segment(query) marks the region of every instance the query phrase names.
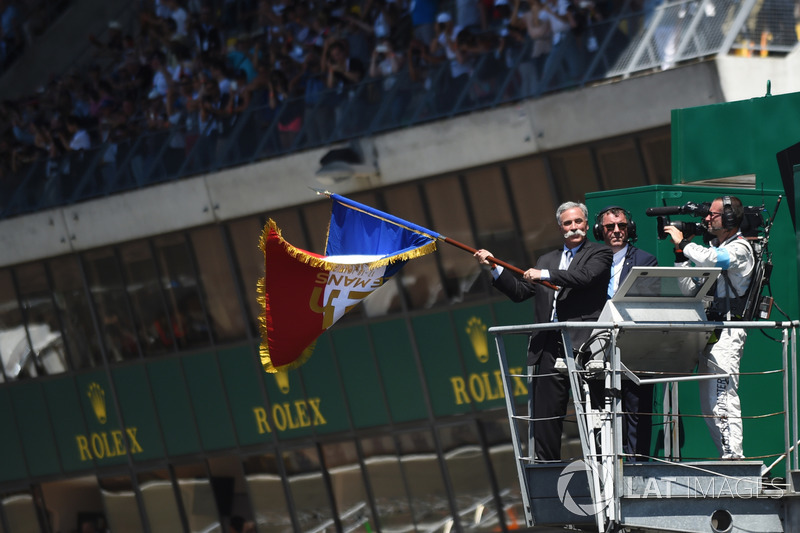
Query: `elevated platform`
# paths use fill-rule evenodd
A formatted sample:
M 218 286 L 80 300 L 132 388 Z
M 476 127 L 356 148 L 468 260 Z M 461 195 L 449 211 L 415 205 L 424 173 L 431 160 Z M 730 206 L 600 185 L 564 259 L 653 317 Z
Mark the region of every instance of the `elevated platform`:
M 718 533 L 722 531 L 773 532 L 793 531 L 784 527 L 784 500 L 789 494 L 783 486 L 765 480 L 760 474 L 765 465 L 759 461 L 706 461 L 678 463 L 623 463 L 619 499 L 620 527 L 646 531 Z M 595 504 L 589 484 L 591 466 L 581 460 L 569 463 L 531 464 L 524 467 L 532 513 L 536 525 L 558 526 L 567 524 L 586 529 L 596 529 L 596 515 L 612 503 L 601 499 Z
M 800 443 L 800 421 L 790 405 L 797 405 L 798 387 L 796 376 L 784 370 L 797 367 L 796 334 L 800 321 L 775 322 L 765 321 L 707 321 L 702 302 L 719 269 L 678 269 L 667 267 L 635 268 L 606 306 L 598 322 L 566 322 L 490 328 L 496 340 L 523 501 L 528 502 L 526 517 L 529 526 L 565 526 L 589 531 L 618 532 L 655 531 L 693 533 L 779 533 L 800 531 L 800 457 L 793 443 Z M 644 462 L 633 462 L 622 450 L 622 407 L 620 394 L 608 393 L 599 407 L 589 393 L 589 380 L 602 380 L 604 391 L 620 391 L 623 378 L 639 383 L 670 384 L 669 401 L 665 401 L 663 416 L 675 422 L 681 414 L 677 404 L 678 382 L 717 379 L 721 374 L 692 374 L 697 355 L 715 328 L 775 329 L 782 330 L 783 408 L 785 447 L 769 466 L 760 460 L 728 460 L 682 461 L 680 423 L 671 424 L 672 429 L 664 434 L 664 456 Z M 546 329 L 560 330 L 583 458 L 569 462 L 537 463 L 530 455 L 535 446 L 528 406 L 517 405 L 511 392 L 513 383 L 524 376 L 510 374 L 503 341 L 503 334 L 528 334 Z M 591 354 L 575 355 L 568 333 L 569 329 L 592 328 Z M 783 461 L 783 471 L 777 472 L 776 466 Z M 766 477 L 786 475 L 786 480 Z M 689 292 L 684 285 L 700 288 Z M 526 375 L 530 382 L 539 376 Z M 686 348 L 675 352 L 676 344 Z

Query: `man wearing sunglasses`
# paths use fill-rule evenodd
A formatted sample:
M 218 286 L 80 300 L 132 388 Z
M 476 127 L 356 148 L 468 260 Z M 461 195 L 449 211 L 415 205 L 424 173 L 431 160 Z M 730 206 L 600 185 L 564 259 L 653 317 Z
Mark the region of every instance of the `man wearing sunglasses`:
M 669 234 L 675 246 L 675 266 L 721 267 L 722 272 L 716 283 L 714 303 L 707 313 L 708 319 L 712 321 L 725 321 L 736 320 L 735 312 L 737 305 L 749 288 L 755 264 L 755 258 L 751 247 L 739 229 L 744 217 L 744 209 L 741 200 L 732 195 L 715 198 L 702 222 L 714 238 L 708 247 L 693 242 L 674 226 L 665 226 L 664 231 Z M 723 459 L 743 459 L 743 439 L 740 401 L 738 395 L 739 365 L 746 337 L 746 329 L 728 327 L 717 330 L 699 359 L 698 374 L 720 374 L 720 378 L 700 381 L 701 406 L 712 437 Z M 688 277 L 686 283 L 694 283 Z
M 636 240 L 636 225 L 626 210 L 618 206 L 609 206 L 600 211 L 595 217 L 594 235 L 597 240 L 602 240 L 610 247 L 614 254 L 611 269 L 611 275 L 608 287 L 608 298 L 612 297 L 634 266 L 657 266 L 657 259 L 651 254 L 635 247 L 632 243 Z M 627 379 L 622 382 L 623 431 L 623 448 L 628 460 L 646 460 L 651 454 L 651 414 L 653 410 L 653 385 L 638 385 Z

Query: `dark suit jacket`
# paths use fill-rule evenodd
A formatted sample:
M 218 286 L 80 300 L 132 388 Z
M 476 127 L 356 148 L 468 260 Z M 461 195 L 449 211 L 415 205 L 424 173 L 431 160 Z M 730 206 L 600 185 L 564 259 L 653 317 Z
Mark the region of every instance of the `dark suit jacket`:
M 563 249 L 556 250 L 543 255 L 536 264 L 536 269 L 548 269 L 550 273 L 550 282 L 560 287 L 556 309 L 558 321 L 593 321 L 597 319 L 607 299 L 607 291 L 613 254 L 610 248 L 603 244 L 586 241 L 575 255 L 567 270 L 558 270 Z M 520 302 L 534 296 L 535 320 L 540 323 L 550 322 L 555 291 L 540 284 L 529 283 L 508 270 L 504 270 L 493 283 L 496 288 L 508 296 L 512 301 Z M 547 344 L 549 331 L 536 333 L 531 337 L 529 345 L 528 364 L 533 365 L 538 363 Z M 570 338 L 575 350 L 591 335 L 591 329 L 570 329 Z
M 635 247 L 633 245 L 629 245 L 620 276 L 620 284 L 624 281 L 630 272 L 633 266 L 658 266 L 657 259 L 651 254 Z

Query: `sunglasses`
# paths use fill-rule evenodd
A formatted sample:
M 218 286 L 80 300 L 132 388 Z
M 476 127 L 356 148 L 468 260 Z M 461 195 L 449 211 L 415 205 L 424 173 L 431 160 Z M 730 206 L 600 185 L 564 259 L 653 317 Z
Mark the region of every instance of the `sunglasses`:
M 621 231 L 625 231 L 627 229 L 628 225 L 627 223 L 611 223 L 607 224 L 604 224 L 603 227 L 604 227 L 606 231 L 610 232 L 614 231 L 615 227 L 619 227 L 620 232 Z

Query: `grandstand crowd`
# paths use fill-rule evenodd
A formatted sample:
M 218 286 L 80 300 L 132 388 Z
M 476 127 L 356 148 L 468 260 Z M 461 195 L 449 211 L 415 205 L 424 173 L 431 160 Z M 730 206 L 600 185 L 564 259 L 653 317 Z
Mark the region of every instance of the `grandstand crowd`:
M 344 95 L 349 87 L 369 78 L 384 78 L 383 89 L 390 89 L 393 75 L 407 70 L 419 77 L 428 66 L 448 63 L 451 76 L 440 83 L 463 85 L 475 64 L 477 55 L 531 39 L 536 42 L 531 57 L 533 68 L 546 69 L 546 55 L 561 41 L 572 47 L 571 55 L 590 44 L 577 42 L 588 21 L 613 5 L 599 6 L 585 0 L 462 0 L 440 5 L 438 0 L 276 0 L 205 1 L 197 0 L 157 0 L 142 5 L 133 31 L 126 32 L 117 21 L 109 21 L 107 35 L 90 38 L 95 50 L 91 67 L 52 78 L 36 95 L 15 101 L 4 101 L 0 110 L 0 169 L 6 182 L 35 160 L 47 158 L 47 177 L 70 174 L 67 154 L 139 135 L 144 131 L 180 125 L 198 136 L 220 134 L 248 106 L 256 104 L 275 109 L 301 95 L 291 109 L 282 110 L 278 127 L 283 142 L 290 142 L 306 121 L 308 134 L 323 136 L 337 119 L 335 105 L 320 107 L 315 114 L 304 113 L 314 94 L 333 89 Z
M 179 127 L 184 135 L 169 138 L 174 148 L 188 149 L 197 141 L 224 135 L 242 112 L 255 105 L 263 109 L 258 118 L 266 126 L 276 121 L 281 144 L 288 148 L 300 131 L 313 143 L 329 139 L 331 131 L 349 118 L 343 105 L 355 86 L 366 80 L 376 80 L 377 99 L 405 79 L 429 89 L 434 80 L 442 96 L 440 106 L 453 105 L 453 99 L 473 76 L 486 82 L 469 96 L 476 99 L 499 88 L 495 83 L 514 63 L 524 95 L 533 93 L 541 80 L 578 79 L 597 48 L 599 36 L 592 26 L 624 8 L 633 11 L 654 8 L 656 0 L 414 0 L 144 0 L 130 29 L 110 20 L 105 35 L 89 38 L 95 55 L 89 67 L 52 77 L 35 95 L 0 104 L 0 203 L 16 188 L 33 162 L 43 163 L 43 181 L 69 181 L 75 154 L 103 146 L 102 162 L 114 162 L 118 144 L 149 132 Z M 392 113 L 403 114 L 403 99 L 395 90 Z M 625 46 L 627 37 L 615 29 L 619 51 Z M 430 76 L 435 67 L 449 70 L 448 76 Z M 5 15 L 15 0 L 0 0 Z

